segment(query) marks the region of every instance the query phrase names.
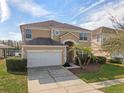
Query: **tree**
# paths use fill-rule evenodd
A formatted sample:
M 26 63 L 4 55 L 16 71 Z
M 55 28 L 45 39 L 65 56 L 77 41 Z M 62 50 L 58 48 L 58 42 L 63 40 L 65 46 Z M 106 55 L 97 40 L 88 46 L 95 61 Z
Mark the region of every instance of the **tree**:
M 91 48 L 83 47 L 79 45 L 75 45 L 71 47 L 69 51 L 70 52 L 71 51 L 75 51 L 77 60 L 78 60 L 79 64 L 82 70 L 84 67 L 84 66 L 88 65 L 90 63 L 92 55 L 91 50 Z M 80 57 L 83 57 L 84 61 L 85 62 L 82 62 Z M 82 53 L 86 55 L 84 56 L 86 57 L 80 56 L 80 53 L 81 55 Z
M 112 22 L 115 29 L 115 31 L 116 33 L 111 36 L 104 41 L 102 46 L 103 50 L 107 51 L 111 53 L 118 53 L 122 55 L 124 58 L 124 18 L 120 21 L 116 19 L 116 18 L 112 16 L 111 19 Z

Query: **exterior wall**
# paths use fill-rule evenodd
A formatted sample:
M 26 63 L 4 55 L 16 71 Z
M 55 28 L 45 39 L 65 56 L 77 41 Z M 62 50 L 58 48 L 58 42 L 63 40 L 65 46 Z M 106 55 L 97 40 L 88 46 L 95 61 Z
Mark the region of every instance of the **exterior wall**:
M 60 42 L 62 42 L 63 43 L 64 41 L 66 41 L 66 40 L 72 40 L 76 42 L 78 42 L 79 41 L 79 39 L 77 35 L 75 36 L 72 34 L 71 33 L 68 33 L 62 36 L 62 37 L 60 37 Z M 76 36 L 77 36 L 77 37 Z
M 97 42 L 97 35 L 100 35 L 101 37 L 100 36 L 100 41 L 102 41 L 102 32 L 101 29 L 97 29 L 97 30 L 92 32 L 92 38 L 91 42 L 92 42 L 96 44 L 101 45 L 101 42 Z
M 22 56 L 23 58 L 27 58 L 27 50 L 62 50 L 62 64 L 64 64 L 66 59 L 66 51 L 65 46 L 52 46 L 38 45 L 30 45 L 32 46 L 29 45 L 27 46 L 23 46 L 22 49 L 22 53 L 23 51 Z
M 102 33 L 102 40 L 101 45 L 103 42 L 103 41 L 110 37 L 116 36 L 116 34 L 114 33 Z
M 25 41 L 33 39 L 38 37 L 42 37 L 51 38 L 51 32 L 49 28 L 39 28 L 35 27 L 31 26 L 33 27 L 28 26 L 30 27 L 25 26 L 21 26 L 23 27 L 20 27 L 22 36 L 22 42 L 26 42 Z M 32 38 L 30 39 L 26 39 L 26 34 L 25 29 L 31 29 L 32 31 Z
M 68 29 L 64 29 L 60 28 L 62 29 L 55 28 L 51 28 L 52 32 L 51 33 L 50 28 L 41 28 L 43 27 L 39 28 L 31 26 L 24 26 L 20 27 L 22 34 L 22 40 L 24 44 L 25 42 L 26 41 L 31 39 L 26 39 L 25 36 L 25 29 L 31 29 L 32 31 L 32 39 L 39 37 L 43 37 L 52 38 L 54 40 L 62 42 L 62 41 L 70 39 L 70 40 L 74 40 L 78 45 L 78 43 L 83 45 L 87 47 L 87 46 L 91 46 L 91 32 L 86 30 L 82 31 L 84 30 L 78 31 L 80 30 Z M 79 40 L 78 36 L 79 37 L 79 33 L 80 33 L 83 32 L 89 33 L 88 40 L 89 41 L 81 41 Z M 66 35 L 66 37 L 61 38 L 59 38 L 63 35 L 67 33 L 73 33 L 74 34 L 75 36 L 72 36 L 71 34 Z M 54 35 L 54 31 L 60 31 L 60 34 L 58 35 Z M 74 37 L 76 36 L 77 36 L 77 37 Z
M 91 35 L 93 34 L 89 33 L 88 34 L 88 40 L 86 41 L 82 41 L 80 39 L 78 43 L 82 46 L 85 47 L 91 47 L 91 39 L 92 41 Z
M 67 31 L 60 31 L 60 34 L 58 35 L 53 35 L 53 39 L 59 41 L 60 41 L 60 37 L 66 34 L 66 33 L 70 33 L 68 32 L 72 33 L 78 37 L 79 37 L 79 32 L 75 32 Z M 53 31 L 53 33 L 54 33 L 54 32 Z M 68 34 L 68 36 L 69 36 L 69 35 Z
M 32 39 L 39 37 L 43 37 L 50 38 L 51 37 L 51 33 L 50 30 L 32 30 Z
M 32 30 L 32 38 L 30 39 L 38 38 L 36 37 L 41 37 L 50 38 L 51 37 L 51 33 L 50 30 Z M 26 35 L 25 37 L 26 34 L 24 30 L 23 41 L 24 42 L 27 40 L 29 39 L 26 39 Z
M 61 40 L 60 39 L 60 36 L 66 34 L 68 32 L 64 31 L 60 31 L 60 35 L 53 35 L 53 39 L 57 41 Z M 54 32 L 53 31 L 53 33 L 54 33 Z
M 91 42 L 92 53 L 97 56 L 104 56 L 108 58 L 110 58 L 110 53 L 103 51 L 102 50 L 102 44 L 104 40 L 113 35 L 115 34 L 113 33 L 109 33 L 110 31 L 111 30 L 107 31 L 109 30 L 104 31 L 101 29 L 97 29 L 97 30 L 92 32 L 92 44 Z M 100 35 L 100 40 L 98 43 L 97 40 L 97 35 Z
M 3 52 L 1 48 L 0 51 L 0 57 L 4 56 L 2 55 L 3 53 L 1 52 Z
M 71 40 L 69 41 L 75 41 L 76 44 L 80 44 L 85 47 L 91 47 L 91 32 L 88 32 L 88 39 L 89 40 L 85 41 L 79 40 L 79 34 L 82 32 L 86 32 L 87 33 L 86 31 L 76 31 L 78 32 L 74 31 L 75 32 L 67 31 L 60 31 L 60 35 L 55 35 L 54 34 L 53 39 L 61 42 L 62 43 L 65 41 Z M 73 33 L 75 35 L 72 35 Z M 72 34 L 70 34 L 71 32 Z M 67 35 L 67 33 L 68 33 L 68 34 Z
M 91 48 L 91 43 L 89 42 L 79 42 L 79 46 L 80 45 L 83 47 L 87 47 Z

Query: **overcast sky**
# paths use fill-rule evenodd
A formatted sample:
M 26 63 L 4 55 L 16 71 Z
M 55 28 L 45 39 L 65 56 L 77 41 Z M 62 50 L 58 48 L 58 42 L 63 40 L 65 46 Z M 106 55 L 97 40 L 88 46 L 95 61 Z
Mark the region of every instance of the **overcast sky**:
M 75 25 L 80 26 L 83 28 L 91 29 L 91 30 L 101 26 L 105 26 L 110 27 L 112 26 L 112 24 L 110 20 L 110 16 L 114 16 L 119 19 L 121 20 L 124 16 L 124 0 L 0 0 L 0 39 L 4 39 L 21 40 L 21 36 L 19 26 L 21 24 L 33 22 L 36 22 L 50 20 L 54 20 L 58 21 Z

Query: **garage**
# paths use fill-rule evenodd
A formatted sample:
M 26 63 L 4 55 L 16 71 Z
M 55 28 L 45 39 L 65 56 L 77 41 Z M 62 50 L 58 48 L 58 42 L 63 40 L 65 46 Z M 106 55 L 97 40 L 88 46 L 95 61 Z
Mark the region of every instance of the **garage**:
M 62 63 L 62 50 L 28 50 L 27 53 L 27 59 L 28 61 L 27 66 L 30 67 L 37 67 L 46 66 L 50 66 L 61 65 Z

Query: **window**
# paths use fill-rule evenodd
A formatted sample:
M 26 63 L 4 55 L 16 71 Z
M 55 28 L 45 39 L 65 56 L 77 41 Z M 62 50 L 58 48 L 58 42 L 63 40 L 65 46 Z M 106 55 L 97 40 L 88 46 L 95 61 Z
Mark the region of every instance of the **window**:
M 88 40 L 88 33 L 80 33 L 80 40 L 86 40 L 84 41 Z
M 54 31 L 54 35 L 57 35 L 55 36 L 60 35 L 60 31 Z
M 100 35 L 98 33 L 97 38 L 97 42 L 100 42 Z
M 32 31 L 30 29 L 26 29 L 26 37 L 27 39 L 31 39 L 32 37 Z

